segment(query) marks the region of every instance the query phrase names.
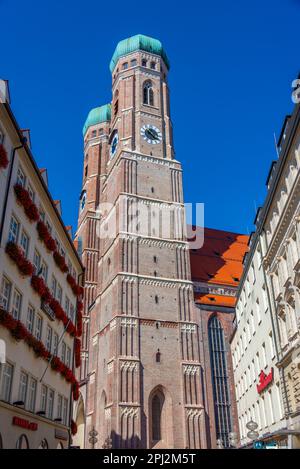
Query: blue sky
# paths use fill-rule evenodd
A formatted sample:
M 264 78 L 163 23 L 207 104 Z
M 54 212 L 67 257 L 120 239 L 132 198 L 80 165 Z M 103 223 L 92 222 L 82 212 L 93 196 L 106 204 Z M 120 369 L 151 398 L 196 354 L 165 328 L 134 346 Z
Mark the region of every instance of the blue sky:
M 300 72 L 299 50 L 300 0 L 254 0 L 247 2 L 239 0 L 193 1 L 178 2 L 167 0 L 162 2 L 120 1 L 103 2 L 98 0 L 74 1 L 0 0 L 1 34 L 0 78 L 9 79 L 13 110 L 21 127 L 31 129 L 32 149 L 39 166 L 48 168 L 50 188 L 54 198 L 62 200 L 64 222 L 76 228 L 82 172 L 82 129 L 88 110 L 111 100 L 111 81 L 109 62 L 118 41 L 138 33 L 149 35 L 161 40 L 171 63 L 169 78 L 176 156 L 183 164 L 185 202 L 205 202 L 205 226 L 245 233 L 252 230 L 256 206 L 262 205 L 265 195 L 265 182 L 271 161 L 276 158 L 273 133 L 279 136 L 284 117 L 293 110 L 291 82 Z

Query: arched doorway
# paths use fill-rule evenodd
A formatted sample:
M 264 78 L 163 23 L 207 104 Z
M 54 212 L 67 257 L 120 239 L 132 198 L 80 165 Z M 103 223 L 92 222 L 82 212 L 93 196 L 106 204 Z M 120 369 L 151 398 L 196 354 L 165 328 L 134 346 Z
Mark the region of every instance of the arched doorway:
M 151 391 L 149 398 L 149 448 L 173 448 L 173 432 L 169 431 L 171 427 L 173 430 L 172 420 L 173 422 L 172 405 L 170 394 L 161 386 L 158 386 Z
M 38 449 L 48 449 L 48 443 L 46 439 L 43 439 L 38 447 Z
M 19 449 L 29 449 L 29 445 L 27 436 L 24 434 L 22 434 L 18 439 L 16 444 L 16 448 Z
M 57 446 L 57 449 L 64 449 L 63 445 L 60 441 Z
M 84 404 L 83 398 L 81 394 L 80 395 L 77 406 L 75 416 L 76 414 L 76 420 L 75 420 L 77 427 L 77 433 L 72 438 L 72 445 L 75 446 L 79 446 L 80 448 L 84 448 L 85 429 Z

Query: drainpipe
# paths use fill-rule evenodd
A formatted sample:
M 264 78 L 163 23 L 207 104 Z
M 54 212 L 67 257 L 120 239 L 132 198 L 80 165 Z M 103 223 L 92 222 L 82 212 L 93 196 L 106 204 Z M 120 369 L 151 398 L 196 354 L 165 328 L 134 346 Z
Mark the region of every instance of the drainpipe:
M 0 229 L 0 246 L 1 248 L 3 233 L 5 220 L 9 193 L 11 182 L 12 176 L 15 157 L 16 151 L 24 147 L 24 143 L 26 143 L 26 139 L 25 137 L 20 139 L 20 141 L 21 145 L 13 149 L 10 164 L 5 192 L 3 209 L 2 213 Z
M 269 308 L 272 326 L 272 328 L 274 335 L 276 354 L 277 360 L 280 361 L 281 355 L 281 349 L 279 352 L 279 347 L 277 337 L 279 337 L 279 326 L 278 319 L 276 311 L 276 304 L 273 284 L 270 279 L 267 275 L 263 265 L 263 273 L 266 286 Z M 284 374 L 284 369 L 280 366 L 279 371 L 281 378 L 283 389 L 282 389 L 287 408 L 288 414 L 290 413 L 290 409 L 289 402 L 287 394 L 287 389 L 286 382 Z M 265 247 L 266 245 L 266 233 L 263 227 L 261 231 L 264 242 Z M 263 247 L 261 242 L 261 238 L 259 235 L 259 240 L 261 252 L 263 257 L 264 252 Z M 275 317 L 276 326 L 275 327 L 274 318 Z M 274 317 L 273 318 L 272 309 L 274 313 Z

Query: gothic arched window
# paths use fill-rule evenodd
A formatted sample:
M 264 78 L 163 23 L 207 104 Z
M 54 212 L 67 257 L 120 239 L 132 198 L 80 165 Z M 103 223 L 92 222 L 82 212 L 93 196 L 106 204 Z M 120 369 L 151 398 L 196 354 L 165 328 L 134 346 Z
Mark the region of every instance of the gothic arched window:
M 162 406 L 162 402 L 159 395 L 155 394 L 152 399 L 152 440 L 155 441 L 160 441 L 161 439 L 161 420 Z
M 143 90 L 143 103 L 147 105 L 154 106 L 154 94 L 152 85 L 151 81 L 148 81 L 144 83 Z
M 222 441 L 224 448 L 229 447 L 229 433 L 232 432 L 232 424 L 231 407 L 228 375 L 227 366 L 227 357 L 225 340 L 223 327 L 217 317 L 215 316 L 210 319 L 208 326 L 209 345 L 212 375 L 212 381 L 215 409 L 216 431 L 216 437 Z

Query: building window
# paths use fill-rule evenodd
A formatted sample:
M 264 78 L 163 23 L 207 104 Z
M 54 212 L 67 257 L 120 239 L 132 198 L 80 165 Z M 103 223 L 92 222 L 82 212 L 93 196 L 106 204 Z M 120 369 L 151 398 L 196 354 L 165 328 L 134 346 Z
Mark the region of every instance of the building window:
M 17 184 L 21 185 L 23 188 L 25 185 L 25 179 L 26 181 L 25 175 L 22 169 L 19 166 L 17 174 Z
M 50 352 L 51 352 L 52 344 L 52 328 L 48 325 L 47 324 L 46 335 L 46 349 Z
M 65 398 L 63 398 L 63 402 L 62 417 L 62 423 L 65 425 L 67 425 L 68 409 L 68 400 Z
M 156 355 L 156 362 L 159 363 L 161 362 L 161 354 L 159 349 L 158 348 Z
M 53 353 L 56 357 L 58 354 L 58 349 L 59 337 L 57 333 L 54 333 L 53 338 Z
M 29 449 L 29 445 L 28 440 L 26 435 L 22 434 L 18 439 L 16 445 L 16 449 Z
M 41 268 L 41 276 L 44 280 L 46 284 L 47 283 L 48 269 L 48 267 L 46 263 L 44 262 L 46 261 L 42 261 Z
M 69 316 L 72 322 L 75 323 L 75 309 L 73 305 L 74 304 L 70 304 L 70 316 Z
M 41 264 L 41 257 L 38 251 L 36 249 L 34 252 L 33 262 L 35 275 L 36 273 L 36 276 L 39 272 Z
M 9 241 L 16 243 L 17 243 L 18 239 L 19 227 L 19 223 L 13 215 L 11 218 L 9 231 L 8 240 Z
M 153 396 L 152 400 L 152 404 L 151 408 L 152 412 L 152 440 L 155 442 L 160 441 L 162 438 L 161 425 L 162 415 L 162 411 L 163 397 L 161 393 L 157 393 Z
M 60 284 L 58 284 L 57 287 L 57 295 L 56 297 L 59 303 L 62 304 L 62 288 Z
M 27 234 L 26 234 L 24 230 L 23 230 L 21 234 L 20 245 L 21 248 L 25 256 L 27 257 L 29 248 L 29 238 Z
M 146 59 L 142 59 L 142 66 L 145 67 L 147 66 L 147 60 Z
M 123 70 L 128 69 L 128 62 L 126 62 L 122 64 L 122 68 Z
M 35 336 L 37 340 L 41 340 L 42 334 L 42 327 L 43 321 L 42 317 L 38 314 L 36 317 L 35 326 Z
M 22 302 L 22 297 L 21 293 L 17 290 L 15 288 L 13 296 L 12 313 L 14 319 L 18 320 L 20 319 Z
M 28 330 L 31 334 L 33 334 L 34 326 L 34 319 L 35 313 L 34 308 L 30 305 L 28 306 L 27 315 L 26 326 Z
M 51 284 L 51 290 L 53 297 L 56 297 L 57 283 L 57 281 L 54 275 L 52 275 Z
M 156 69 L 156 64 L 153 60 L 150 65 L 151 70 L 152 69 Z
M 212 373 L 212 380 L 214 400 L 215 410 L 216 429 L 217 439 L 221 440 L 225 448 L 229 447 L 229 434 L 232 430 L 232 422 L 230 396 L 229 385 L 226 348 L 224 333 L 221 323 L 216 316 L 215 316 L 210 319 L 208 326 L 209 344 Z
M 28 381 L 28 374 L 22 371 L 20 375 L 19 391 L 18 400 L 24 403 L 24 407 L 26 404 L 27 393 Z
M 69 313 L 70 301 L 68 297 L 66 295 L 65 297 L 65 312 L 68 317 L 69 317 Z
M 152 85 L 151 81 L 148 81 L 144 83 L 143 90 L 143 103 L 147 105 L 153 106 L 154 104 L 154 94 Z
M 50 419 L 54 418 L 53 417 L 53 413 L 54 395 L 54 391 L 51 389 L 49 389 L 48 392 L 48 400 L 47 405 L 48 403 L 47 416 Z
M 43 385 L 42 384 L 41 390 L 40 407 L 40 412 L 42 412 L 46 414 L 47 396 L 48 391 L 47 386 Z
M 12 365 L 8 363 L 2 365 L 2 371 L 1 396 L 1 400 L 8 402 L 10 402 L 11 397 L 11 393 L 13 374 L 13 365 Z
M 63 397 L 60 395 L 58 395 L 57 408 L 57 419 L 62 419 L 62 407 Z
M 30 197 L 33 202 L 34 202 L 35 198 L 35 193 L 31 185 L 29 184 L 28 183 L 27 189 Z
M 28 395 L 28 410 L 31 412 L 35 412 L 36 393 L 37 387 L 37 380 L 33 379 L 35 378 L 30 378 L 29 384 Z
M 66 343 L 64 342 L 62 342 L 62 346 L 61 357 L 62 362 L 65 363 L 66 359 Z
M 131 67 L 135 67 L 137 64 L 137 60 L 136 59 L 132 59 L 131 62 Z
M 5 277 L 4 276 L 2 280 L 1 295 L 1 299 L 2 307 L 6 310 L 8 311 L 10 306 L 10 302 L 12 287 L 12 283 Z
M 67 347 L 66 352 L 66 364 L 70 369 L 71 365 L 71 351 L 70 347 Z

